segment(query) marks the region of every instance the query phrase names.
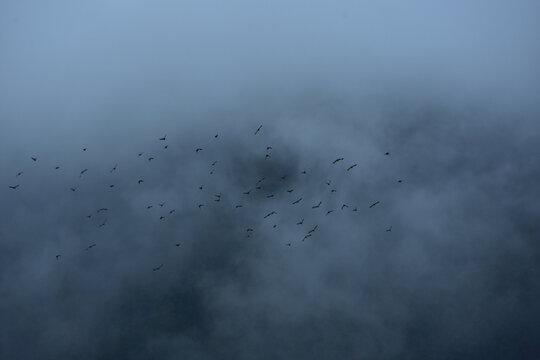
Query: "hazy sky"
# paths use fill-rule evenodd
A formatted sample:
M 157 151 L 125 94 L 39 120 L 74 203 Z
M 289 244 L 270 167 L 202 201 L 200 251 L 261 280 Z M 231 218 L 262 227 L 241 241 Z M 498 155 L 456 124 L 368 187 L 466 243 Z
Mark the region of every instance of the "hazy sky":
M 0 359 L 539 359 L 537 328 L 540 320 L 540 229 L 540 120 L 540 4 L 536 1 L 371 1 L 0 1 L 0 319 Z

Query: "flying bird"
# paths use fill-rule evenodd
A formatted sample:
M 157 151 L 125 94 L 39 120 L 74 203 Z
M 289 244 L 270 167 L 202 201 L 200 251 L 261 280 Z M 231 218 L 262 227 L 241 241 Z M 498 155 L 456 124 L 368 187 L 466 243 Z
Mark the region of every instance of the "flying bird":
M 236 205 L 235 208 L 240 208 L 244 206 L 241 205 Z
M 316 226 L 307 232 L 309 233 L 313 233 L 318 227 L 318 225 L 314 225 Z
M 256 186 L 256 189 L 260 190 L 262 187 L 260 186 Z
M 166 140 L 166 136 L 168 135 L 163 136 L 163 137 L 159 139 L 161 141 L 165 141 Z
M 86 216 L 88 217 L 86 218 L 90 218 L 89 219 L 93 216 L 91 214 Z
M 80 173 L 80 178 L 86 171 L 87 173 L 88 169 L 83 169 Z
M 88 250 L 96 246 L 96 244 L 93 244 L 89 246 L 84 250 Z
M 402 183 L 402 180 L 400 179 L 396 182 L 401 183 Z
M 165 203 L 159 203 L 157 204 L 161 207 L 163 207 Z
M 213 137 L 218 138 L 218 134 L 217 134 Z
M 276 228 L 277 226 L 277 224 L 275 224 L 274 223 L 273 228 Z
M 149 157 L 148 160 L 149 162 L 153 160 L 155 158 L 153 157 Z
M 345 204 L 344 203 L 341 207 L 341 210 L 345 209 L 343 208 L 348 208 L 349 206 Z
M 20 186 L 18 183 L 17 185 L 9 186 L 7 186 L 11 189 L 15 189 L 14 190 L 18 188 Z
M 76 188 L 70 188 L 71 191 L 74 192 L 76 191 Z
M 243 192 L 243 194 L 248 195 L 249 195 L 252 189 L 249 190 L 245 192 Z
M 293 205 L 299 203 L 302 199 L 302 197 L 299 198 L 293 202 L 292 203 Z
M 175 209 L 173 209 L 169 211 L 169 214 L 173 214 L 175 211 Z
M 331 210 L 327 211 L 326 215 L 332 214 L 331 213 L 335 210 Z
M 57 256 L 56 254 L 56 258 L 58 261 L 61 256 L 59 253 Z
M 162 216 L 159 216 L 161 217 L 158 219 L 162 220 L 166 217 Z
M 197 153 L 203 150 L 202 148 L 196 148 L 196 150 L 195 150 Z
M 116 185 L 112 184 L 108 186 L 110 187 L 111 188 L 112 188 Z
M 392 226 L 390 226 L 387 230 L 386 228 L 386 232 L 391 232 L 392 228 Z
M 165 144 L 164 149 L 168 149 L 168 145 L 166 145 Z
M 255 132 L 254 135 L 258 135 L 257 134 L 260 130 L 262 127 L 262 125 L 260 125 Z
M 211 166 L 215 166 L 216 165 L 218 161 L 214 161 L 211 165 Z
M 22 171 L 20 172 L 19 173 L 18 171 L 17 176 L 21 176 L 24 172 Z
M 373 203 L 368 207 L 371 208 L 375 206 L 381 202 L 379 201 L 377 201 Z
M 56 166 L 55 168 L 56 170 L 60 169 L 60 166 Z
M 312 236 L 312 234 L 310 233 L 308 234 L 306 234 L 302 240 L 303 241 L 307 238 Z
M 204 205 L 205 204 L 200 204 L 199 203 L 198 208 L 202 208 Z
M 37 161 L 37 157 L 31 157 L 31 158 L 35 163 Z
M 199 189 L 202 190 L 203 188 L 202 184 L 200 187 L 199 185 Z
M 333 193 L 337 191 L 336 189 L 332 189 L 331 192 Z
M 110 173 L 114 172 L 117 168 L 117 163 L 110 171 Z
M 269 150 L 274 149 L 270 146 L 267 146 L 266 150 L 268 151 Z
M 335 164 L 340 161 L 344 160 L 344 158 L 342 157 L 340 158 L 338 158 L 333 161 L 333 164 Z
M 386 157 L 387 156 L 391 154 L 388 152 L 385 153 Z
M 264 216 L 264 218 L 266 218 L 274 214 L 278 214 L 274 211 L 271 212 Z
M 176 243 L 176 244 L 174 245 L 178 247 L 182 245 L 180 243 Z
M 347 171 L 349 171 L 358 165 L 356 164 L 354 164 L 350 166 L 347 168 Z
M 331 182 L 330 180 L 325 183 L 329 186 L 330 186 Z
M 257 185 L 265 179 L 264 177 L 260 179 L 259 179 L 256 184 Z
M 294 190 L 295 189 L 290 189 L 286 191 L 290 193 L 293 192 Z
M 353 210 L 355 212 L 359 211 L 358 210 L 356 206 Z
M 88 148 L 85 148 L 81 149 L 85 152 L 87 149 Z
M 274 194 L 270 194 L 265 197 L 269 198 L 273 198 L 274 196 Z
M 138 184 L 140 184 L 144 182 L 144 180 L 143 179 L 139 179 L 138 182 Z
M 106 225 L 106 221 L 104 222 L 103 223 L 98 226 L 101 227 L 102 227 Z
M 307 173 L 304 169 L 301 173 L 302 174 L 306 174 Z
M 271 156 L 270 154 L 266 154 L 265 156 L 265 160 L 272 157 Z
M 107 211 L 109 209 L 107 208 L 99 208 L 101 209 L 97 210 L 97 213 L 104 211 Z
M 302 218 L 301 221 L 297 222 L 296 225 L 302 225 L 304 221 L 304 218 Z
M 286 175 L 285 175 L 280 178 L 283 180 L 287 179 L 286 178 Z
M 251 228 L 248 228 L 247 227 L 246 232 L 252 232 L 255 231 Z
M 141 157 L 144 153 L 145 152 L 140 152 L 139 154 L 138 152 L 138 157 Z
M 322 201 L 318 201 L 320 202 L 316 205 L 312 206 L 312 208 L 319 208 L 322 203 Z
M 148 205 L 147 208 L 148 209 L 152 208 L 154 206 L 152 205 Z
M 214 170 L 211 170 L 210 173 L 211 176 L 214 172 Z
M 153 271 L 157 271 L 161 269 L 163 266 L 163 264 L 160 264 L 160 265 L 154 268 L 153 267 Z

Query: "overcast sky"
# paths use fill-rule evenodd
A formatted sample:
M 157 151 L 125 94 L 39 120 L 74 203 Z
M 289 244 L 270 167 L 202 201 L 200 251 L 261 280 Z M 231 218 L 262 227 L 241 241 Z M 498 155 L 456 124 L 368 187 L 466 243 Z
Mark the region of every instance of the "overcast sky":
M 0 353 L 4 359 L 540 359 L 537 329 L 540 318 L 540 202 L 540 4 L 536 1 L 209 1 L 0 1 Z

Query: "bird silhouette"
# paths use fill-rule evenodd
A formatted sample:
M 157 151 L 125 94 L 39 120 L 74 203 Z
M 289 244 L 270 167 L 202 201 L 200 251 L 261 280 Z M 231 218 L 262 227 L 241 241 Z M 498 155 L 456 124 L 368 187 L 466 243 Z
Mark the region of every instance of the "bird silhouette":
M 152 205 L 148 205 L 147 208 L 148 209 L 152 208 L 154 206 Z
M 248 195 L 249 195 L 252 189 L 249 190 L 245 192 L 243 192 L 243 194 Z
M 199 203 L 198 208 L 202 208 L 204 205 L 205 204 L 200 204 Z
M 210 173 L 211 176 L 214 172 L 214 170 L 211 170 Z
M 104 222 L 103 223 L 99 225 L 99 229 L 100 228 L 106 225 L 106 221 Z
M 60 169 L 60 166 L 56 166 L 55 168 L 56 170 Z
M 315 225 L 312 229 L 307 232 L 309 233 L 313 233 L 318 227 L 318 225 Z
M 218 134 L 217 134 L 213 137 L 218 138 Z
M 203 150 L 202 148 L 197 148 L 195 151 L 198 153 L 199 152 Z
M 386 228 L 386 232 L 391 232 L 392 228 L 392 226 L 390 226 L 387 230 Z
M 15 189 L 14 190 L 18 188 L 20 186 L 18 183 L 17 185 L 9 186 L 7 186 L 11 189 Z
M 169 214 L 173 214 L 175 211 L 175 209 L 173 209 L 169 211 Z
M 274 214 L 277 214 L 277 212 L 273 211 L 264 216 L 264 218 L 266 218 Z
M 246 232 L 252 232 L 255 231 L 251 228 L 248 228 L 247 227 Z
M 344 203 L 341 207 L 341 210 L 345 209 L 343 208 L 348 208 L 349 206 L 345 204 Z
M 344 158 L 342 157 L 340 158 L 338 158 L 333 161 L 333 164 L 335 164 L 340 161 L 344 160 Z
M 336 189 L 332 189 L 331 192 L 333 193 L 337 191 Z
M 286 175 L 285 175 L 280 178 L 283 180 L 287 179 L 286 178 Z
M 165 203 L 159 203 L 157 204 L 161 207 L 163 207 Z
M 22 171 L 20 172 L 19 173 L 18 171 L 17 176 L 21 176 L 24 172 Z
M 308 234 L 307 234 L 303 237 L 302 241 L 303 241 L 307 238 L 312 236 L 312 234 L 310 233 Z
M 35 163 L 37 161 L 37 157 L 31 157 L 31 158 Z
M 99 213 L 103 211 L 107 211 L 109 209 L 107 208 L 101 208 L 97 210 L 97 213 Z
M 347 171 L 349 171 L 358 165 L 356 164 L 354 164 L 350 166 L 347 168 Z
M 326 215 L 332 214 L 331 213 L 335 210 L 331 210 L 327 211 Z
M 215 166 L 216 165 L 218 161 L 214 161 L 211 165 L 211 166 Z
M 96 246 L 96 244 L 93 244 L 89 246 L 84 250 L 88 250 Z
M 168 149 L 168 145 L 166 145 L 165 144 L 164 149 Z
M 255 132 L 254 135 L 258 135 L 257 134 L 260 130 L 262 127 L 262 125 L 260 125 Z
M 330 180 L 325 183 L 329 186 L 330 186 L 331 182 Z
M 300 173 L 303 174 L 307 174 L 306 170 L 304 170 Z
M 267 151 L 273 149 L 271 146 L 267 146 L 266 149 Z
M 236 205 L 235 208 L 240 208 L 244 206 L 241 205 Z
M 270 194 L 265 197 L 269 198 L 273 198 L 274 196 L 274 194 Z
M 139 179 L 138 182 L 138 184 L 140 184 L 144 182 L 144 180 L 143 179 Z
M 299 198 L 293 202 L 292 203 L 293 205 L 299 203 L 302 199 L 302 197 Z
M 139 154 L 138 152 L 138 157 L 141 157 L 144 153 L 145 152 L 140 152 Z
M 257 189 L 259 190 L 263 188 L 260 186 L 256 186 L 256 190 Z
M 180 243 L 176 243 L 175 246 L 178 247 L 182 245 Z
M 162 216 L 159 216 L 161 217 L 158 219 L 162 220 L 166 217 Z
M 358 210 L 356 206 L 352 211 L 357 212 Z
M 108 186 L 111 188 L 115 188 L 113 187 L 116 185 L 112 184 Z
M 160 264 L 160 265 L 154 268 L 153 267 L 153 271 L 157 271 L 161 269 L 163 266 L 163 264 Z
M 265 156 L 265 160 L 272 157 L 271 156 L 270 154 L 266 154 Z
M 291 193 L 295 190 L 294 189 L 291 189 L 287 190 L 287 192 Z
M 373 203 L 368 207 L 371 208 L 375 206 L 381 202 L 379 201 L 377 201 Z
M 202 190 L 203 188 L 202 184 L 200 187 L 199 185 L 199 189 Z
M 90 218 L 88 219 L 92 218 L 92 216 L 90 213 L 88 216 L 87 214 L 87 218 Z
M 74 192 L 76 191 L 76 188 L 70 188 L 71 191 Z
M 117 168 L 117 163 L 110 171 L 110 173 L 114 172 Z
M 291 243 L 290 242 L 285 245 L 291 247 Z
M 155 157 L 149 157 L 148 160 L 149 162 L 155 159 L 153 158 Z
M 264 177 L 260 179 L 259 179 L 256 184 L 257 185 L 262 182 L 265 178 Z
M 86 169 L 83 169 L 80 173 L 80 177 L 86 172 L 89 170 L 85 168 Z
M 277 226 L 277 224 L 275 224 L 274 223 L 273 228 L 276 228 Z
M 401 183 L 402 183 L 402 180 L 400 179 L 396 182 Z
M 312 206 L 312 208 L 319 208 L 322 203 L 322 201 L 318 201 L 320 202 L 316 205 Z
M 304 218 L 302 218 L 298 223 L 297 221 L 296 225 L 302 225 L 304 221 Z
M 59 255 L 56 255 L 56 258 L 58 261 L 61 256 L 61 254 L 57 254 Z
M 391 154 L 388 152 L 385 153 L 386 157 L 387 156 Z
M 163 136 L 163 137 L 159 139 L 161 141 L 165 141 L 166 140 L 166 136 L 168 135 Z

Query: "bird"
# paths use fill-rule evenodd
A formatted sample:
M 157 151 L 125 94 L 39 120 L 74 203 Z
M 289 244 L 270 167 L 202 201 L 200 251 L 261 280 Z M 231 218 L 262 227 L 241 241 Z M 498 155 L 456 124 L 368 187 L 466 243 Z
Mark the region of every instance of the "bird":
M 277 226 L 277 224 L 275 224 L 274 223 L 273 228 L 276 228 Z
M 173 214 L 175 211 L 175 209 L 173 209 L 169 211 L 169 214 Z
M 271 156 L 270 154 L 266 154 L 265 156 L 265 160 L 272 157 Z
M 112 188 L 116 185 L 112 184 L 108 186 L 110 187 L 111 188 Z
M 384 155 L 388 156 L 389 155 L 391 154 L 388 152 L 387 151 Z
M 294 190 L 295 189 L 290 189 L 286 191 L 290 193 L 293 192 Z
M 148 205 L 147 208 L 148 209 L 152 208 L 154 206 L 152 205 Z
M 260 125 L 255 132 L 254 135 L 258 135 L 257 134 L 260 130 L 262 127 L 262 125 Z
M 80 177 L 86 172 L 89 170 L 85 168 L 86 169 L 83 169 L 80 173 Z
M 402 180 L 400 179 L 396 182 L 401 183 L 402 183 Z
M 259 179 L 256 184 L 257 185 L 262 182 L 265 178 L 264 177 L 260 179 Z
M 218 161 L 214 161 L 211 165 L 211 166 L 215 166 L 216 165 Z
M 266 149 L 267 151 L 273 149 L 271 146 L 267 146 Z
M 241 205 L 236 205 L 235 208 L 240 208 L 244 206 Z
M 165 141 L 166 140 L 166 136 L 168 135 L 166 135 L 161 138 L 158 139 L 161 141 Z
M 166 145 L 165 144 L 164 149 L 168 149 L 168 145 Z
M 203 188 L 202 184 L 200 187 L 199 185 L 199 189 L 202 190 Z
M 280 178 L 283 180 L 287 179 L 286 178 L 286 175 L 285 175 Z
M 106 221 L 104 222 L 103 223 L 98 226 L 101 227 L 102 227 L 106 225 Z
M 24 172 L 22 171 L 20 172 L 19 173 L 18 171 L 17 176 L 21 176 Z
M 291 245 L 291 243 L 290 242 L 285 245 L 290 247 Z
M 144 153 L 145 152 L 140 152 L 139 154 L 138 152 L 138 157 L 141 157 Z
M 387 230 L 386 228 L 386 232 L 391 232 L 392 228 L 392 226 L 390 226 Z
M 90 214 L 86 216 L 88 217 L 86 218 L 90 218 L 89 219 L 93 216 Z
M 61 254 L 57 254 L 59 255 L 56 255 L 56 258 L 58 261 L 61 256 Z
M 312 236 L 311 232 L 310 234 L 306 234 L 302 240 L 303 241 L 307 238 Z
M 202 208 L 204 205 L 205 204 L 200 204 L 199 203 L 198 208 Z
M 274 214 L 277 214 L 277 212 L 273 211 L 264 216 L 264 218 L 266 218 Z
M 139 179 L 138 182 L 138 184 L 140 184 L 144 182 L 144 180 L 143 179 Z
M 70 188 L 71 191 L 74 192 L 76 191 L 76 188 Z
M 332 189 L 331 192 L 333 193 L 337 191 L 336 189 Z
M 319 208 L 322 203 L 322 201 L 318 201 L 320 202 L 316 205 L 312 206 L 312 208 Z
M 149 157 L 148 160 L 149 162 L 153 160 L 155 158 L 153 157 Z
M 96 244 L 93 244 L 89 246 L 84 250 L 88 250 L 96 246 Z
M 274 194 L 270 194 L 265 197 L 269 198 L 273 198 L 274 196 Z
M 14 189 L 14 190 L 18 188 L 20 185 L 21 184 L 16 184 L 18 185 L 8 186 L 10 189 Z
M 159 216 L 161 217 L 158 219 L 162 220 L 166 217 L 162 216 Z
M 195 150 L 197 153 L 203 150 L 202 148 L 196 148 L 196 150 Z
M 210 173 L 211 176 L 214 172 L 214 170 L 211 170 Z
M 260 186 L 256 186 L 256 189 L 260 190 L 262 187 Z
M 31 158 L 35 163 L 37 161 L 37 157 L 31 157 Z
M 313 229 L 312 227 L 312 229 L 307 232 L 309 233 L 313 233 L 318 227 L 318 225 L 315 225 Z
M 117 163 L 110 171 L 110 173 L 114 172 L 116 170 L 117 166 Z
M 306 170 L 304 170 L 300 173 L 302 174 L 306 174 L 307 173 Z
M 356 164 L 354 164 L 350 166 L 347 168 L 347 171 L 349 171 L 358 165 Z
M 55 168 L 56 170 L 60 169 L 60 166 L 56 166 Z
M 176 243 L 175 246 L 178 247 L 182 245 L 180 243 Z
M 249 190 L 245 192 L 243 192 L 243 194 L 248 195 L 249 195 L 252 189 Z
M 213 137 L 218 138 L 218 134 L 217 134 Z
M 302 199 L 302 197 L 299 198 L 293 202 L 292 203 L 293 205 L 299 203 Z
M 160 265 L 154 268 L 153 267 L 153 271 L 157 271 L 161 269 L 163 266 L 163 264 L 160 264 Z
M 221 194 L 215 194 L 214 196 L 218 198 L 221 198 Z
M 332 214 L 331 213 L 335 210 L 331 210 L 327 211 L 326 215 Z
M 331 182 L 330 180 L 325 183 L 329 186 L 330 186 Z
M 338 158 L 333 161 L 333 164 L 335 164 L 340 161 L 344 160 L 344 158 L 342 157 L 340 158 Z
M 298 223 L 297 221 L 296 225 L 302 225 L 304 221 L 304 218 L 302 218 Z
M 87 149 L 88 148 L 85 148 L 81 149 L 85 152 Z
M 368 207 L 371 208 L 375 206 L 375 205 L 379 204 L 380 201 L 377 201 L 373 203 Z
M 345 204 L 344 203 L 341 207 L 341 210 L 345 209 L 343 208 L 348 208 L 349 206 Z
M 246 232 L 252 232 L 255 231 L 251 228 L 248 228 L 247 227 Z
M 107 211 L 109 209 L 107 208 L 99 208 L 101 209 L 97 210 L 97 213 L 99 213 L 103 211 Z
M 214 199 L 215 202 L 220 202 L 221 198 L 216 198 L 218 199 Z
M 157 204 L 161 207 L 163 207 L 165 203 L 159 203 Z
M 352 211 L 357 212 L 358 210 L 356 206 Z

